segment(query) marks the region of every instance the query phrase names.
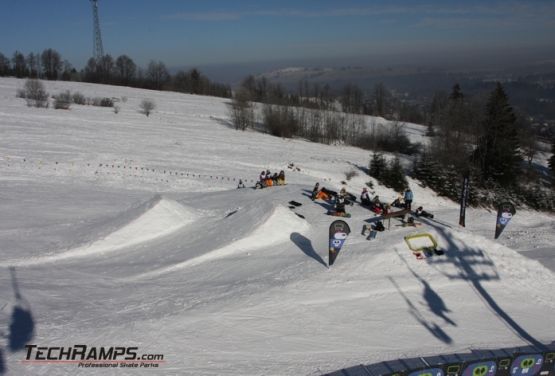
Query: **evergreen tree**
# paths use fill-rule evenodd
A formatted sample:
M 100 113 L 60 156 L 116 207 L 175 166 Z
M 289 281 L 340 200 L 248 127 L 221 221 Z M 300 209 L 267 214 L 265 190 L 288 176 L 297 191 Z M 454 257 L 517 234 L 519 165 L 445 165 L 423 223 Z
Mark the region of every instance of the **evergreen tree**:
M 382 179 L 383 175 L 387 168 L 386 162 L 384 157 L 382 153 L 376 152 L 374 152 L 370 161 L 369 170 L 369 175 L 379 180 Z
M 435 190 L 439 188 L 440 186 L 439 182 L 440 168 L 439 164 L 435 161 L 431 153 L 426 151 L 421 154 L 416 163 L 414 169 L 414 176 L 422 182 L 427 186 Z
M 499 82 L 492 93 L 487 103 L 485 119 L 483 123 L 484 134 L 480 139 L 474 154 L 474 159 L 480 171 L 482 183 L 489 178 L 503 185 L 513 185 L 516 181 L 520 159 L 518 134 L 516 126 L 516 117 L 505 93 Z
M 437 137 L 432 140 L 433 152 L 437 160 L 445 167 L 452 165 L 458 170 L 464 168 L 468 163 L 468 153 L 466 149 L 465 141 L 469 120 L 469 112 L 468 105 L 459 85 L 456 84 L 440 111 L 440 121 L 437 127 Z
M 401 192 L 408 188 L 408 183 L 405 176 L 404 171 L 400 163 L 399 157 L 394 159 L 389 163 L 385 172 L 383 175 L 382 181 L 386 186 L 391 188 L 398 192 Z

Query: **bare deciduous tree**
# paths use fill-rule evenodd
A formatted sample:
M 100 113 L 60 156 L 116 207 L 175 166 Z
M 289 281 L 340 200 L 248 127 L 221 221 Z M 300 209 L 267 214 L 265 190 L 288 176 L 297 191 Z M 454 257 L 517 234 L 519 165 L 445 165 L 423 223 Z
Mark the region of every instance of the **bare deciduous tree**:
M 232 101 L 230 105 L 230 113 L 232 122 L 237 130 L 244 130 L 249 127 L 252 127 L 254 123 L 254 111 L 253 106 L 249 100 L 249 94 L 244 88 L 240 88 L 235 94 Z
M 116 71 L 118 79 L 120 84 L 126 85 L 130 84 L 135 77 L 137 67 L 131 58 L 126 55 L 120 55 L 116 60 Z
M 149 99 L 144 99 L 141 103 L 140 105 L 141 113 L 145 114 L 148 117 L 152 111 L 156 108 L 156 106 L 153 100 Z
M 9 75 L 10 71 L 10 62 L 8 58 L 4 55 L 1 52 L 0 55 L 0 76 L 5 76 Z
M 61 55 L 56 51 L 52 49 L 47 49 L 42 52 L 41 56 L 41 60 L 44 73 L 47 79 L 52 80 L 56 80 L 62 68 L 62 62 Z
M 56 95 L 54 102 L 54 108 L 57 109 L 63 109 L 68 110 L 70 107 L 72 101 L 72 97 L 70 92 L 69 90 Z
M 164 87 L 165 84 L 169 81 L 170 77 L 168 72 L 164 63 L 160 61 L 159 62 L 151 61 L 147 69 L 146 75 L 150 85 L 153 89 L 160 90 Z
M 25 98 L 29 107 L 33 106 L 36 107 L 48 107 L 48 94 L 45 90 L 44 86 L 40 80 L 34 79 L 28 79 L 25 84 L 24 93 Z
M 25 57 L 21 52 L 17 51 L 16 51 L 13 56 L 12 61 L 13 73 L 16 77 L 20 78 L 24 77 L 29 75 L 28 74 L 27 63 Z

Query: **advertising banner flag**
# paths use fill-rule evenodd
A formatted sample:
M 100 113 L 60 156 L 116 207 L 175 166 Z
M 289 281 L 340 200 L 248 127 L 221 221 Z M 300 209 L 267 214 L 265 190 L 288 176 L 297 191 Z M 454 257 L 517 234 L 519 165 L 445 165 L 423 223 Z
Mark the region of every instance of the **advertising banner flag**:
M 333 265 L 333 264 L 347 237 L 350 233 L 350 229 L 348 225 L 345 221 L 341 220 L 337 220 L 330 224 L 329 233 L 329 266 Z
M 516 210 L 513 204 L 509 202 L 504 202 L 499 205 L 498 209 L 496 225 L 495 234 L 495 239 L 497 239 L 503 231 L 511 219 L 515 214 Z

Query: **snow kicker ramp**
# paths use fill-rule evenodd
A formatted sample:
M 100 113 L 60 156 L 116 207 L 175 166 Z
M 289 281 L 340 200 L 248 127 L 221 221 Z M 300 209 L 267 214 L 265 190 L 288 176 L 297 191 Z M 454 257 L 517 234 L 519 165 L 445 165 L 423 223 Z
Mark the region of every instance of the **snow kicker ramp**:
M 294 232 L 305 232 L 311 227 L 305 220 L 300 218 L 290 210 L 280 205 L 276 205 L 266 218 L 261 217 L 262 221 L 253 231 L 245 236 L 226 245 L 177 263 L 131 277 L 129 280 L 158 277 L 158 276 L 201 264 L 205 262 L 227 257 L 240 253 L 250 252 L 261 248 L 265 248 L 290 241 L 290 235 Z M 234 229 L 220 228 L 220 232 L 228 232 L 231 239 Z
M 0 261 L 0 267 L 15 266 L 30 266 L 79 258 L 103 255 L 167 236 L 181 229 L 195 220 L 196 216 L 193 210 L 186 207 L 175 201 L 157 196 L 136 208 L 130 209 L 102 226 L 104 229 L 96 229 L 99 234 L 106 231 L 110 226 L 117 225 L 121 226 L 103 236 L 101 235 L 87 244 L 82 245 L 60 252 L 51 252 L 45 255 L 22 259 Z

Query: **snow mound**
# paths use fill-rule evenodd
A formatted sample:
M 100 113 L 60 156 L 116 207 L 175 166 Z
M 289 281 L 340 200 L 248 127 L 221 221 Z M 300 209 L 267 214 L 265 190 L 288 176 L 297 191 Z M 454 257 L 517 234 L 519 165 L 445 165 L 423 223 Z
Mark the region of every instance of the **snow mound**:
M 266 248 L 275 245 L 289 241 L 291 233 L 295 232 L 300 233 L 306 232 L 310 227 L 309 223 L 296 215 L 290 210 L 278 204 L 262 224 L 255 228 L 252 233 L 223 247 L 213 250 L 201 255 L 176 264 L 158 269 L 132 277 L 131 279 L 151 278 L 200 264 L 205 262 L 227 257 L 243 252 L 247 252 L 262 248 Z
M 127 221 L 125 225 L 101 238 L 87 244 L 68 250 L 37 257 L 17 260 L 11 260 L 0 262 L 0 267 L 11 266 L 29 266 L 77 258 L 101 255 L 133 246 L 169 235 L 181 229 L 193 221 L 196 217 L 195 212 L 175 201 L 157 196 L 140 207 L 121 214 L 118 218 L 118 222 Z

